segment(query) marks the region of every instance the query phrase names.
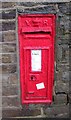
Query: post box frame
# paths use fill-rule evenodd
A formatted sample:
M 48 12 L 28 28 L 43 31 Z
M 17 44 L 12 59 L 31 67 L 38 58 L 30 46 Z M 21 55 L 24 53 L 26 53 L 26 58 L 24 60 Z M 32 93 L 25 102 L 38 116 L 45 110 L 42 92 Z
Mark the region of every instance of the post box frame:
M 20 62 L 20 86 L 21 90 L 20 88 L 21 92 L 21 98 L 22 104 L 35 103 L 51 103 L 52 101 L 53 86 L 54 80 L 54 48 L 55 34 L 55 20 L 56 16 L 53 14 L 25 14 L 23 15 L 19 15 L 18 18 L 18 34 L 19 42 L 19 46 L 20 50 L 19 48 Z M 31 49 L 37 49 L 35 50 L 42 49 L 41 47 L 36 47 L 34 46 L 33 48 L 30 46 L 29 48 L 28 46 L 26 47 L 27 48 L 23 47 L 23 40 L 22 39 L 23 35 L 20 33 L 24 31 L 24 27 L 21 31 L 22 21 L 21 19 L 24 17 L 26 18 L 27 16 L 30 17 L 36 17 L 34 16 L 41 17 L 39 16 L 45 17 L 46 15 L 47 18 L 51 18 L 52 20 L 52 46 L 53 44 L 52 48 L 49 48 L 49 46 L 45 47 L 42 48 L 45 49 L 46 49 L 50 51 L 49 49 L 52 49 L 53 51 L 52 70 L 51 77 L 51 81 L 49 81 L 50 79 L 48 81 L 49 84 L 52 84 L 47 86 L 50 87 L 48 86 L 51 86 L 51 90 L 49 87 L 50 90 L 49 92 L 48 90 L 48 95 L 47 99 L 32 99 L 26 100 L 25 97 L 25 80 L 24 82 L 25 75 L 25 71 L 22 65 L 23 65 L 23 59 L 26 60 L 25 58 L 22 58 L 26 56 L 23 56 L 23 51 L 25 51 L 25 49 L 29 49 L 31 50 Z M 51 64 L 50 62 L 49 64 Z M 28 31 L 29 33 L 29 30 Z M 50 52 L 49 53 L 50 55 Z

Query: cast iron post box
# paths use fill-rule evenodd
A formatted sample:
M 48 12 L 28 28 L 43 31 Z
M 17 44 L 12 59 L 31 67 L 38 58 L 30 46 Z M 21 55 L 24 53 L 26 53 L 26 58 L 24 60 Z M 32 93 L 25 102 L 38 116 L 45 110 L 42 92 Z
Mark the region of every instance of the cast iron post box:
M 33 15 L 27 14 L 29 15 L 19 15 L 18 18 L 18 31 L 20 52 L 20 75 L 21 91 L 21 95 L 22 103 L 26 104 L 27 103 L 51 103 L 52 101 L 53 86 L 54 72 L 54 46 L 55 28 L 55 15 L 51 14 L 31 14 Z

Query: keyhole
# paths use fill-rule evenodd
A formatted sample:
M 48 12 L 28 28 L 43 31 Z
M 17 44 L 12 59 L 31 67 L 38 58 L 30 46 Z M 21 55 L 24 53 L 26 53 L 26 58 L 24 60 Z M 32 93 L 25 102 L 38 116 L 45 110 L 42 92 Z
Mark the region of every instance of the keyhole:
M 36 77 L 35 76 L 31 76 L 31 80 L 36 80 Z
M 31 76 L 31 80 L 33 80 L 33 76 Z

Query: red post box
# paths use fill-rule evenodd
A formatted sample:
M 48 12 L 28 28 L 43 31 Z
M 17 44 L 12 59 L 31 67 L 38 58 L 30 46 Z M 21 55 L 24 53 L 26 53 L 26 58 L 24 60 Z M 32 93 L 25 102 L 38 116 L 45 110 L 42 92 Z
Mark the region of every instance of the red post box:
M 18 32 L 19 38 L 20 56 L 20 75 L 21 91 L 21 95 L 22 103 L 51 103 L 52 101 L 53 84 L 54 74 L 54 46 L 55 28 L 55 15 L 51 14 L 35 14 L 29 15 L 30 14 L 26 15 L 19 15 L 18 18 Z

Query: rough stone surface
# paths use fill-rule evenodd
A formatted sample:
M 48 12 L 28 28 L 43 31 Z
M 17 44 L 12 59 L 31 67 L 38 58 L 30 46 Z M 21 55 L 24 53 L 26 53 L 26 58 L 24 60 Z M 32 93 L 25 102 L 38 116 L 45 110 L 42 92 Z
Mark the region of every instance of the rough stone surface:
M 15 32 L 7 31 L 9 32 L 2 33 L 2 42 L 15 42 L 16 40 L 16 36 Z M 1 40 L 1 39 L 0 38 L 0 40 Z
M 0 65 L 2 62 L 2 54 L 0 54 Z
M 0 43 L 0 53 L 2 53 L 2 43 Z
M 12 8 L 16 6 L 16 3 L 14 2 L 2 2 L 2 8 L 11 8 L 12 6 Z
M 5 110 L 7 109 L 3 109 L 2 115 L 4 118 L 7 117 L 12 117 L 12 116 L 20 118 L 19 117 L 27 116 L 29 119 L 29 116 L 34 116 L 38 117 L 36 116 L 41 115 L 41 112 L 39 108 L 37 109 L 31 110 L 27 107 L 29 106 L 25 106 L 23 109 L 17 108 L 19 107 L 15 108 L 14 105 L 10 110 L 8 106 L 7 111 Z
M 2 12 L 2 19 L 6 19 L 4 20 L 9 19 L 15 19 L 16 15 L 16 10 L 6 10 Z
M 56 81 L 56 84 L 55 89 L 56 93 L 60 93 L 58 92 L 63 93 L 69 93 L 69 82 L 67 83 L 60 81 Z
M 13 21 L 9 21 L 11 22 L 7 21 L 7 22 L 2 22 L 2 29 L 1 28 L 0 31 L 3 30 L 2 31 L 15 30 L 16 26 L 15 22 Z
M 65 14 L 70 13 L 69 3 L 64 4 L 66 3 L 63 3 L 59 4 L 59 9 L 61 13 Z
M 0 65 L 0 74 L 2 77 L 2 65 Z
M 18 93 L 18 89 L 16 85 L 11 85 L 9 86 L 3 86 L 2 91 L 2 95 L 4 96 L 17 95 Z
M 56 106 L 49 107 L 45 109 L 44 108 L 45 113 L 49 119 L 49 116 L 51 118 L 56 117 L 54 118 L 59 117 L 64 118 L 64 117 L 68 118 L 69 116 L 68 112 L 69 114 L 69 106 L 63 105 L 54 105 Z
M 11 52 L 10 53 L 12 52 L 16 52 L 16 44 L 14 43 L 5 43 L 3 44 L 2 45 L 2 52 L 5 53 Z
M 3 72 L 1 73 L 5 74 L 6 72 L 6 74 L 15 73 L 17 68 L 17 65 L 16 64 L 13 64 L 9 65 L 2 65 L 2 70 Z
M 10 109 L 5 110 L 7 109 L 3 110 L 2 111 L 2 118 L 9 118 L 10 120 L 9 116 L 10 117 L 14 116 L 12 117 L 20 116 L 21 112 L 21 110 L 17 108 L 14 108 L 10 110 Z
M 3 74 L 2 79 L 2 81 L 3 85 L 7 85 L 5 86 L 9 85 L 8 86 L 11 85 L 15 84 L 16 86 L 18 83 L 18 77 L 17 73 L 13 73 L 11 74 Z
M 18 96 L 7 96 L 9 97 L 5 96 L 2 98 L 2 107 L 8 107 L 6 108 L 13 107 L 17 106 L 18 108 L 19 104 Z
M 67 104 L 67 94 L 58 94 L 54 96 L 54 103 L 57 104 Z
M 2 57 L 2 62 L 5 63 L 16 63 L 17 59 L 17 58 L 16 54 L 3 54 Z

